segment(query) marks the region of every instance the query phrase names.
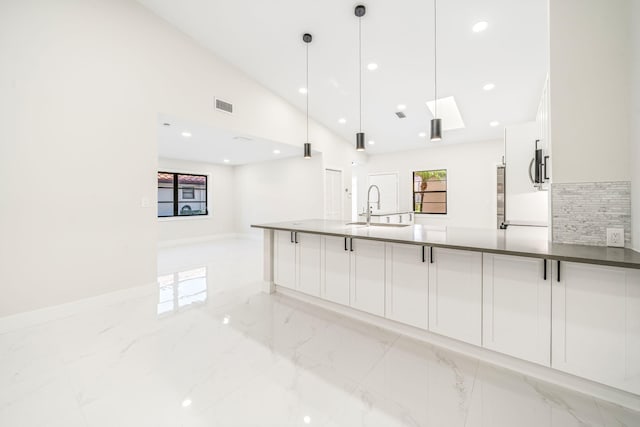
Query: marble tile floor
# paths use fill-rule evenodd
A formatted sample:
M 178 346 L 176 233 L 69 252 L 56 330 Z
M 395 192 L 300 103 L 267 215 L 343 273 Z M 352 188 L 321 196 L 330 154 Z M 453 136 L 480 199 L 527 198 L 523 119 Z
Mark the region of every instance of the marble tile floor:
M 260 293 L 262 249 L 261 242 L 237 238 L 159 250 L 158 286 L 144 294 L 85 310 L 58 319 L 0 334 L 0 427 L 46 426 L 69 427 L 170 426 L 174 427 L 219 426 L 426 426 L 455 427 L 640 426 L 640 414 L 507 371 L 341 316 L 282 295 Z

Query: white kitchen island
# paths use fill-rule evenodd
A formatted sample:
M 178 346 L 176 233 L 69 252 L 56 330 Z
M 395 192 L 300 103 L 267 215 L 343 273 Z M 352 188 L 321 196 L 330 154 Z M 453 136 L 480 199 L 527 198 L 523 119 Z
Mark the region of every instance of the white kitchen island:
M 553 244 L 546 241 L 546 233 L 468 229 L 436 229 L 420 226 L 351 225 L 339 221 L 306 220 L 253 226 L 265 230 L 265 290 L 283 292 L 316 304 L 462 352 L 502 366 L 601 396 L 611 392 L 640 405 L 640 254 L 627 249 Z

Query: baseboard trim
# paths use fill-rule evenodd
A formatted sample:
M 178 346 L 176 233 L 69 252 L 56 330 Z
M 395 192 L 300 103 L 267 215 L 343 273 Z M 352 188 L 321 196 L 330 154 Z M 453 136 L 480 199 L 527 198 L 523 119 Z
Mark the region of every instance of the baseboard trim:
M 640 396 L 586 379 L 569 374 L 547 367 L 499 353 L 427 331 L 400 323 L 302 293 L 275 285 L 275 291 L 279 294 L 317 306 L 337 313 L 341 315 L 385 329 L 468 357 L 472 357 L 486 363 L 523 375 L 558 386 L 636 411 L 640 411 Z
M 70 302 L 25 312 L 18 313 L 0 318 L 0 334 L 19 330 L 35 326 L 75 315 L 81 313 L 116 304 L 133 299 L 151 296 L 158 291 L 157 283 L 154 282 L 149 284 L 128 288 Z

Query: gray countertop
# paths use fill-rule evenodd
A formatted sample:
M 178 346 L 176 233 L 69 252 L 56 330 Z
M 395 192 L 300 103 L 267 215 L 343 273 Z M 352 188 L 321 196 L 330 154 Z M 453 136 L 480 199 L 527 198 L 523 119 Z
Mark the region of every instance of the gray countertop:
M 343 221 L 313 219 L 287 222 L 251 225 L 256 228 L 303 232 L 343 237 L 349 237 L 374 240 L 467 250 L 491 253 L 525 256 L 555 260 L 587 263 L 640 269 L 640 253 L 629 249 L 552 243 L 547 240 L 547 230 L 543 228 L 512 228 L 505 230 L 440 227 L 433 227 L 421 225 L 411 225 L 404 227 L 396 227 L 348 225 Z

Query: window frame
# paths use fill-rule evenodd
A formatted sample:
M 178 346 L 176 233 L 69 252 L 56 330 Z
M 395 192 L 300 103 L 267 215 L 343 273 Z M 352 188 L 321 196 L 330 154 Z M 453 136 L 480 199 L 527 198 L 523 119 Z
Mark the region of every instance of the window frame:
M 413 213 L 416 215 L 433 215 L 444 216 L 448 215 L 448 169 L 444 168 L 438 169 L 425 169 L 414 171 L 412 171 L 412 201 Z M 434 172 L 437 171 L 444 171 L 446 177 L 445 181 L 446 185 L 446 190 L 424 191 L 415 191 L 415 176 L 417 172 Z M 419 212 L 415 211 L 416 203 L 415 198 L 416 194 L 422 194 L 425 193 L 445 193 L 445 199 L 444 203 L 445 207 L 445 212 Z
M 159 174 L 166 174 L 173 175 L 173 211 L 172 215 L 164 216 L 160 216 L 156 214 L 158 220 L 172 220 L 188 218 L 199 218 L 208 217 L 212 214 L 209 205 L 210 196 L 209 191 L 209 174 L 204 173 L 188 172 L 165 170 L 158 170 L 156 176 Z M 180 200 L 179 196 L 181 190 L 178 185 L 179 175 L 204 177 L 205 181 L 204 185 L 205 201 L 204 199 L 205 207 L 205 213 L 202 213 L 190 215 L 180 215 L 180 208 L 179 210 Z M 160 203 L 172 203 L 170 202 L 161 202 L 159 199 L 156 204 L 157 208 Z M 195 188 L 194 190 L 194 197 L 195 195 Z

